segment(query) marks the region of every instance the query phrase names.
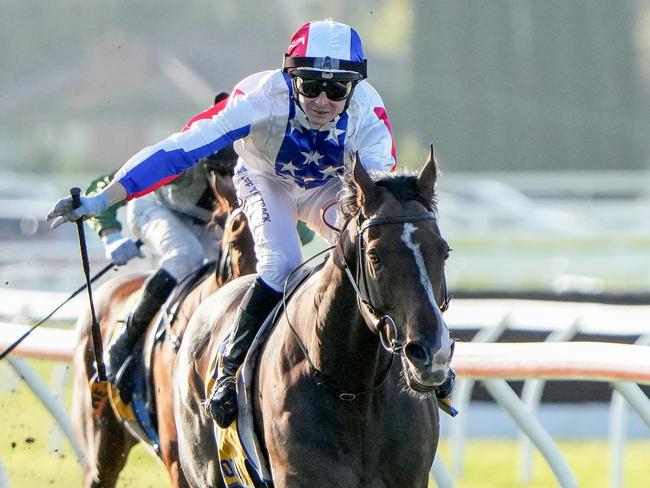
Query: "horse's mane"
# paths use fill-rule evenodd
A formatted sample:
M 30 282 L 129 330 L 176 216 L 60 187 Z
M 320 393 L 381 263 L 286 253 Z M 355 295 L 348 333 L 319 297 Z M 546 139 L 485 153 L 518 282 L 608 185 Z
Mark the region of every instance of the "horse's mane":
M 418 192 L 417 185 L 417 173 L 410 171 L 402 170 L 392 173 L 371 170 L 369 173 L 370 177 L 374 180 L 376 185 L 387 189 L 398 201 L 403 202 L 414 200 L 427 204 L 430 210 L 437 214 L 437 197 L 435 191 L 431 200 L 425 200 L 423 196 Z M 339 197 L 339 203 L 344 218 L 347 219 L 354 215 L 358 210 L 357 199 L 357 188 L 353 180 L 351 172 L 347 172 L 344 178 L 342 188 Z

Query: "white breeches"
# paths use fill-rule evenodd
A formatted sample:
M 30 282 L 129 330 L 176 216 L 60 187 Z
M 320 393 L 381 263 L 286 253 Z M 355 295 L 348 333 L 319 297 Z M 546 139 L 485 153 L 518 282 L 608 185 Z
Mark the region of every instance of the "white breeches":
M 331 179 L 323 186 L 306 190 L 296 186 L 293 182 L 276 175 L 267 175 L 249 167 L 240 159 L 235 171 L 234 182 L 239 198 L 244 201 L 243 210 L 249 221 L 255 244 L 255 250 L 258 261 L 257 266 L 258 276 L 268 285 L 278 291 L 283 289 L 285 278 L 302 262 L 301 244 L 296 225 L 298 220 L 304 221 L 308 227 L 328 241 L 332 238 L 332 231 L 322 220 L 321 211 L 327 208 L 325 217 L 332 225 L 336 224 L 337 205 L 335 204 L 341 183 L 338 178 Z
M 221 236 L 213 229 L 208 229 L 205 224 L 195 223 L 193 218 L 173 211 L 161 205 L 152 193 L 130 201 L 126 205 L 127 213 L 127 222 L 134 236 L 141 239 L 160 261 L 160 266 L 168 272 L 178 281 L 182 280 L 187 275 L 201 266 L 206 258 L 210 261 L 218 256 Z

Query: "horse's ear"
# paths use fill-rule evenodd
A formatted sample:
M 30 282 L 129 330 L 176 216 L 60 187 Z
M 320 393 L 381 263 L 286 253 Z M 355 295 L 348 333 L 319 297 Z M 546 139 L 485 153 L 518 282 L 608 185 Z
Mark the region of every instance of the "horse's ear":
M 374 183 L 363 166 L 360 159 L 358 152 L 356 152 L 353 161 L 353 178 L 354 182 L 357 187 L 357 203 L 359 207 L 367 211 L 368 207 L 374 199 L 375 189 Z
M 434 151 L 433 143 L 432 145 L 431 143 L 429 156 L 418 177 L 417 183 L 418 191 L 422 197 L 428 200 L 432 200 L 434 196 L 435 184 L 439 173 Z
M 238 199 L 232 177 L 222 175 L 217 172 L 210 172 L 210 181 L 213 193 L 215 197 L 217 207 L 217 211 L 230 212 L 234 211 L 238 206 Z

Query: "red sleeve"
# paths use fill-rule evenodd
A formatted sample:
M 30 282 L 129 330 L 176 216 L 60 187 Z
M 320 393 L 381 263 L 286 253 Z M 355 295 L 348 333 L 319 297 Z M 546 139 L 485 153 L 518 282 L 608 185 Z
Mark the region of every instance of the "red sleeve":
M 226 106 L 229 96 L 224 98 L 210 108 L 196 115 L 189 120 L 185 125 L 182 130 L 183 132 L 189 129 L 195 121 L 210 118 L 214 115 L 220 112 Z M 178 175 L 164 179 L 163 181 L 156 185 L 156 189 L 157 188 L 175 179 Z M 128 200 L 148 193 L 152 189 L 147 189 L 145 192 L 139 193 L 129 196 Z
M 221 100 L 210 108 L 200 113 L 189 120 L 185 125 L 182 130 L 185 131 L 189 129 L 193 123 L 198 120 L 207 119 L 218 113 L 224 109 L 228 101 L 229 97 L 227 97 Z

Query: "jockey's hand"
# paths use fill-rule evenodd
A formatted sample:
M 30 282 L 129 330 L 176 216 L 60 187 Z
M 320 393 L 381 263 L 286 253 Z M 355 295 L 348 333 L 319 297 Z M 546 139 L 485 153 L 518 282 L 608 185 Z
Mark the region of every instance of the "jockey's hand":
M 124 238 L 120 232 L 113 232 L 101 237 L 103 244 L 104 242 L 105 256 L 109 259 L 116 265 L 121 266 L 126 264 L 132 259 L 136 257 L 144 257 L 140 249 L 132 239 L 125 237 Z
M 70 196 L 60 199 L 55 205 L 49 213 L 47 217 L 47 221 L 52 221 L 51 226 L 52 229 L 56 228 L 65 222 L 72 222 L 81 218 L 85 218 L 95 216 L 101 213 L 109 204 L 107 196 L 102 192 L 92 196 L 80 196 L 81 204 L 77 209 L 73 208 L 72 197 Z

